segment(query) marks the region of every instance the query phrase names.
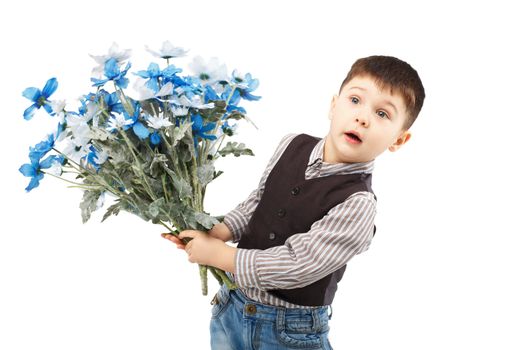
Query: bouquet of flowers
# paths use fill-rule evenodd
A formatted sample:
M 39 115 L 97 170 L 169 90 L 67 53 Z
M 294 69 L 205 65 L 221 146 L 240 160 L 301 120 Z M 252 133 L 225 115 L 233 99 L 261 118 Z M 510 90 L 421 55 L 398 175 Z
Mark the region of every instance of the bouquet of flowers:
M 41 107 L 57 121 L 57 126 L 44 140 L 29 148 L 29 163 L 20 166 L 20 172 L 31 179 L 26 191 L 36 188 L 45 175 L 58 178 L 84 191 L 80 207 L 84 224 L 90 217 L 92 212 L 102 207 L 107 194 L 115 199 L 107 209 L 102 221 L 122 210 L 135 214 L 147 221 L 162 225 L 174 235 L 185 229 L 208 230 L 222 219 L 204 211 L 203 201 L 207 185 L 224 172 L 215 170 L 214 163 L 221 156 L 254 155 L 243 143 L 229 142 L 223 145 L 224 138 L 234 135 L 238 120 L 244 119 L 252 123 L 239 103 L 242 99 L 251 101 L 261 99 L 251 94 L 258 86 L 258 81 L 248 73 L 243 75 L 234 70 L 229 77 L 224 66 L 213 58 L 207 65 L 201 57 L 195 57 L 189 66 L 195 75 L 181 75 L 182 69 L 170 63 L 170 59 L 185 56 L 188 51 L 164 41 L 160 52 L 145 48 L 156 57 L 165 60 L 165 66 L 162 70 L 158 63 L 150 63 L 147 69 L 136 71 L 135 98 L 128 92 L 130 63 L 130 50 L 121 50 L 114 43 L 107 55 L 93 56 L 98 65 L 93 69 L 91 78 L 93 91 L 81 97 L 77 110 L 66 110 L 66 102 L 50 100 L 58 85 L 56 77 L 49 79 L 42 90 L 30 86 L 21 94 L 33 102 L 24 112 L 24 118 L 29 121 Z M 230 288 L 236 288 L 224 272 L 213 267 L 199 265 L 203 294 L 207 295 L 207 271 Z

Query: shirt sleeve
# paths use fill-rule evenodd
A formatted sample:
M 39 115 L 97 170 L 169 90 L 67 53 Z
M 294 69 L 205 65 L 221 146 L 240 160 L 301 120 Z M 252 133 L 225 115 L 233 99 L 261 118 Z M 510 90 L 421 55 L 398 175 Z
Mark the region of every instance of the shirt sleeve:
M 321 219 L 313 224 L 308 232 L 293 235 L 282 245 L 263 250 L 255 249 L 238 249 L 235 258 L 235 283 L 242 288 L 257 288 L 263 290 L 300 288 L 312 283 L 335 271 L 344 265 L 355 255 L 368 249 L 374 230 L 374 220 L 376 212 L 376 202 L 372 193 L 366 192 L 357 192 L 342 203 L 334 207 Z
M 232 242 L 237 243 L 246 231 L 250 220 L 261 198 L 264 191 L 266 181 L 273 168 L 289 144 L 298 134 L 289 133 L 282 138 L 273 154 L 264 171 L 259 183 L 258 188 L 252 191 L 246 200 L 241 203 L 224 216 L 224 224 L 229 228 L 232 233 Z

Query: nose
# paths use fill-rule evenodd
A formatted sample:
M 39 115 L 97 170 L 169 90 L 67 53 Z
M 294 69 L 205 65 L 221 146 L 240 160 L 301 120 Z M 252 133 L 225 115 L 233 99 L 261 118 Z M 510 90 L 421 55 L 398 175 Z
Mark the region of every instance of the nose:
M 360 116 L 356 116 L 355 119 L 356 122 L 364 127 L 367 127 L 368 125 L 368 119 L 366 117 Z

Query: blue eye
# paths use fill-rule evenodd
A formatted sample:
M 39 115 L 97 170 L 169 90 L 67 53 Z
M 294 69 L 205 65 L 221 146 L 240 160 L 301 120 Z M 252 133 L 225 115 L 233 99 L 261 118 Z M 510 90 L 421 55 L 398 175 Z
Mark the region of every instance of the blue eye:
M 384 115 L 382 116 L 380 115 L 381 118 L 388 118 L 388 114 L 387 114 L 383 111 L 379 111 L 378 114 L 381 113 Z
M 355 97 L 351 97 L 351 100 L 354 104 L 354 101 L 359 101 L 359 99 Z

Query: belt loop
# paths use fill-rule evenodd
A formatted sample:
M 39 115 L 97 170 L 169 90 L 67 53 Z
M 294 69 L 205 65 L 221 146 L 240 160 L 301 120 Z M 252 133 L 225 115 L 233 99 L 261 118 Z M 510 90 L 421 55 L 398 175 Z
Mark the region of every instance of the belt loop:
M 281 331 L 285 329 L 285 324 L 286 312 L 284 308 L 279 307 L 277 310 L 276 323 L 276 329 L 279 331 Z
M 311 312 L 313 320 L 313 331 L 317 333 L 318 333 L 321 331 L 320 312 L 321 308 L 317 308 L 310 310 L 313 312 Z

